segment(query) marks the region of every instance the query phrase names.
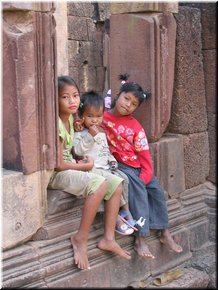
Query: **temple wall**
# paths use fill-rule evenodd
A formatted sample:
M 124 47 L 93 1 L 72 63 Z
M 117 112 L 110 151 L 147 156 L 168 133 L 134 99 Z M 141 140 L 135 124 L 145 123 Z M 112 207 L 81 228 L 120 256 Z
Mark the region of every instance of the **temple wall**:
M 149 271 L 153 275 L 190 259 L 193 251 L 203 246 L 209 241 L 215 241 L 216 219 L 216 181 L 215 177 L 216 167 L 216 50 L 216 19 L 214 3 L 135 3 L 57 2 L 12 2 L 2 4 L 3 56 L 3 223 L 3 278 L 5 287 L 37 287 L 99 286 L 95 284 L 99 261 L 104 275 L 99 274 L 98 278 L 105 286 L 112 287 L 119 284 L 125 286 L 126 279 L 139 278 Z M 78 84 L 81 92 L 93 89 L 104 95 L 110 87 L 114 97 L 119 87 L 118 74 L 126 72 L 130 73 L 130 79 L 139 83 L 152 91 L 152 98 L 140 107 L 135 116 L 143 124 L 149 140 L 155 173 L 165 190 L 171 229 L 175 239 L 184 247 L 184 253 L 176 259 L 172 254 L 167 255 L 160 251 L 159 244 L 153 235 L 148 240 L 152 251 L 162 259 L 149 266 L 140 260 L 136 271 L 130 271 L 136 264 L 124 264 L 95 251 L 93 245 L 101 230 L 97 220 L 90 240 L 91 246 L 90 258 L 95 270 L 88 276 L 85 274 L 79 275 L 72 266 L 72 252 L 68 236 L 78 227 L 81 214 L 82 200 L 76 201 L 62 192 L 47 192 L 47 186 L 50 174 L 58 162 L 57 148 L 58 141 L 56 124 L 58 115 L 57 100 L 57 75 L 68 74 L 74 77 Z M 133 243 L 129 236 L 122 243 L 128 250 Z M 121 266 L 125 274 L 122 282 L 117 275 Z M 16 258 L 21 255 L 26 262 L 24 267 Z M 110 277 L 105 280 L 108 265 L 110 265 Z

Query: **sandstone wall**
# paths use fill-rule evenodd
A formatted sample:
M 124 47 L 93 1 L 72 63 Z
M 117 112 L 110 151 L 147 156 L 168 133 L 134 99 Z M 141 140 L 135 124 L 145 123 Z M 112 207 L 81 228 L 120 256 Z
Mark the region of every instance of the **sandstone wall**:
M 4 288 L 35 288 L 80 287 L 119 286 L 124 287 L 135 279 L 141 280 L 145 275 L 153 276 L 189 261 L 194 251 L 204 246 L 210 241 L 215 241 L 216 223 L 216 196 L 215 186 L 206 180 L 215 182 L 215 174 L 216 138 L 215 134 L 216 104 L 216 58 L 215 4 L 197 3 L 112 3 L 56 3 L 25 3 L 11 2 L 3 5 L 3 126 L 3 159 L 4 167 L 11 170 L 3 170 L 3 280 Z M 92 270 L 82 272 L 75 267 L 70 237 L 79 225 L 83 200 L 73 198 L 64 192 L 54 191 L 48 193 L 46 189 L 50 172 L 57 164 L 57 128 L 51 125 L 57 122 L 57 74 L 70 74 L 76 79 L 82 92 L 89 89 L 94 89 L 101 93 L 112 87 L 116 89 L 117 83 L 116 74 L 127 67 L 131 76 L 154 92 L 153 100 L 142 108 L 137 115 L 148 133 L 155 172 L 165 191 L 169 215 L 170 229 L 176 241 L 182 245 L 184 250 L 180 255 L 163 250 L 155 232 L 147 239 L 149 247 L 159 259 L 150 263 L 143 261 L 134 255 L 133 246 L 133 237 L 119 237 L 118 240 L 125 249 L 132 251 L 133 259 L 128 263 L 104 253 L 96 248 L 96 242 L 103 233 L 103 225 L 101 216 L 97 216 L 91 231 L 88 248 Z M 130 34 L 133 27 L 138 40 L 134 42 L 134 33 Z M 145 43 L 149 35 L 150 44 Z M 124 40 L 132 42 L 126 46 Z M 122 49 L 118 49 L 116 45 L 122 45 Z M 56 56 L 56 44 L 58 49 Z
M 81 92 L 92 88 L 103 94 L 110 86 L 115 89 L 118 85 L 116 75 L 126 68 L 134 80 L 152 89 L 154 93 L 153 100 L 140 109 L 136 116 L 142 123 L 148 133 L 155 172 L 161 184 L 166 191 L 166 199 L 176 200 L 188 189 L 194 188 L 208 180 L 215 182 L 215 93 L 215 63 L 216 45 L 213 21 L 214 17 L 213 3 L 206 10 L 204 6 L 165 4 L 132 3 L 124 6 L 117 3 L 81 3 L 69 2 L 67 6 L 48 4 L 12 3 L 4 5 L 3 39 L 4 45 L 3 95 L 8 97 L 3 99 L 3 120 L 4 124 L 3 139 L 3 162 L 6 169 L 18 170 L 32 180 L 31 174 L 54 169 L 57 161 L 57 128 L 49 126 L 57 119 L 56 92 L 56 74 L 71 74 L 79 84 Z M 47 204 L 46 185 L 48 180 L 41 174 L 42 179 L 38 182 L 34 180 L 33 189 L 34 195 L 32 203 L 36 200 L 41 209 L 36 208 L 38 217 L 31 234 L 42 226 L 46 212 Z M 29 238 L 29 232 L 20 237 L 12 231 L 13 241 L 15 245 Z M 122 34 L 130 36 L 129 41 L 134 44 L 134 51 L 131 45 L 125 45 Z M 60 43 L 68 33 L 68 40 L 58 44 L 58 53 L 56 57 L 56 34 Z M 18 214 L 11 223 L 13 229 L 21 218 Z M 133 23 L 137 42 L 134 42 L 134 34 L 130 34 Z M 5 199 L 5 208 L 9 207 L 7 201 L 11 200 L 9 194 Z M 64 30 L 60 19 L 66 15 Z M 31 217 L 31 204 L 28 211 Z M 132 56 L 127 63 L 129 53 Z M 147 44 L 147 36 L 151 44 Z M 122 50 L 117 49 L 121 44 Z
M 57 99 L 56 86 L 57 82 L 56 63 L 56 37 L 52 3 L 33 3 L 9 2 L 3 4 L 3 19 L 2 23 L 3 33 L 3 68 L 2 72 L 3 80 L 3 98 L 2 102 L 3 108 L 3 166 L 5 170 L 2 171 L 3 177 L 3 249 L 10 248 L 27 241 L 44 224 L 47 211 L 47 186 L 50 174 L 57 163 L 57 132 L 56 127 L 51 125 L 57 120 Z

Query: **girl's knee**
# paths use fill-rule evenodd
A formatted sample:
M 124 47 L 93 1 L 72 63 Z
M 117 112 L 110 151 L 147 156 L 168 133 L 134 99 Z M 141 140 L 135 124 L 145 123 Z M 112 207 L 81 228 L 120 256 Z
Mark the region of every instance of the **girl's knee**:
M 120 183 L 117 188 L 115 192 L 117 195 L 121 196 L 123 190 L 123 186 L 122 183 Z

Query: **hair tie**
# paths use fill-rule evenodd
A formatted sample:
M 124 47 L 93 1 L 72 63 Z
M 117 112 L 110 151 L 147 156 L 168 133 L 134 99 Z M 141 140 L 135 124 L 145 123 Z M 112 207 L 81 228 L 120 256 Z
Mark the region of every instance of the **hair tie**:
M 144 100 L 145 98 L 146 100 L 146 96 L 147 97 L 145 93 L 143 93 Z
M 82 103 L 84 102 L 80 102 L 80 103 L 79 107 L 82 108 L 84 104 Z
M 129 83 L 129 81 L 127 80 L 122 80 L 121 83 L 121 85 L 123 85 L 127 83 Z

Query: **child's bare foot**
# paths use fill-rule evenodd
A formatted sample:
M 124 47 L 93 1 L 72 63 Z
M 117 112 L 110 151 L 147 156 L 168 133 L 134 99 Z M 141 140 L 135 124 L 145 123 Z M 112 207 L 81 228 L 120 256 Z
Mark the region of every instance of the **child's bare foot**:
M 163 231 L 160 239 L 160 242 L 167 246 L 170 250 L 175 252 L 178 253 L 182 252 L 183 250 L 183 248 L 175 242 L 170 233 L 167 229 L 167 231 L 165 230 L 163 234 Z
M 150 251 L 148 248 L 148 247 L 145 242 L 143 237 L 140 237 L 136 238 L 134 246 L 134 250 L 138 253 L 138 255 L 146 259 L 153 259 L 151 260 L 155 259 L 155 257 Z
M 119 245 L 115 240 L 111 240 L 101 239 L 103 240 L 99 241 L 98 246 L 99 249 L 107 251 L 110 251 L 126 259 L 131 259 L 131 256 L 129 252 L 122 249 Z
M 79 269 L 90 269 L 90 267 L 87 254 L 87 245 L 85 243 L 81 243 L 81 241 L 77 241 L 75 237 L 76 236 L 71 236 L 71 242 L 73 247 L 74 253 L 74 259 L 75 263 Z

